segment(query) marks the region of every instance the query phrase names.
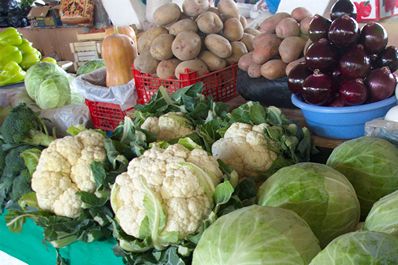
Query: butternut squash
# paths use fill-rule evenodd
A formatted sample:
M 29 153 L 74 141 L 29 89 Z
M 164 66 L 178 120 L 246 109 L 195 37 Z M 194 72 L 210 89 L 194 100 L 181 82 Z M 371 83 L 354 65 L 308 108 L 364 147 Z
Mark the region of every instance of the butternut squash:
M 106 83 L 107 87 L 111 87 L 123 85 L 127 84 L 133 78 L 132 69 L 136 54 L 136 50 L 133 45 L 131 39 L 125 35 L 119 34 L 113 34 L 106 37 L 105 38 L 102 45 L 102 56 L 104 60 L 106 67 Z
M 133 28 L 129 26 L 118 26 L 117 28 L 117 32 L 115 32 L 115 27 L 110 27 L 105 30 L 105 37 L 106 37 L 115 33 L 117 33 L 125 35 L 131 38 L 134 44 L 134 47 L 137 48 L 137 37 L 135 32 Z

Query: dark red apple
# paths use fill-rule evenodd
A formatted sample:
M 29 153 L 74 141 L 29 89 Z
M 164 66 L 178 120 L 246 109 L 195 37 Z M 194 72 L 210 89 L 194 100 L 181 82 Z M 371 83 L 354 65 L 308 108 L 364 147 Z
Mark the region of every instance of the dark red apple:
M 302 94 L 303 98 L 307 103 L 311 104 L 320 105 L 324 105 L 328 103 L 331 99 L 333 94 L 333 81 L 328 75 L 322 74 L 317 69 L 314 73 L 306 78 L 303 84 L 303 90 Z
M 344 101 L 341 96 L 337 96 L 328 106 L 333 107 L 344 107 L 345 105 Z
M 359 37 L 359 27 L 357 22 L 351 17 L 347 15 L 342 15 L 344 16 L 340 17 L 333 21 L 329 29 L 328 37 L 331 42 L 337 47 L 347 47 L 357 42 Z
M 358 78 L 362 78 L 366 76 L 370 69 L 370 60 L 365 51 L 363 46 L 359 44 L 349 50 L 340 58 L 339 67 L 343 77 L 353 79 Z
M 318 69 L 326 71 L 332 69 L 337 63 L 337 59 L 338 55 L 335 49 L 329 43 L 327 39 L 322 39 L 318 41 L 313 43 L 309 47 L 305 56 L 306 66 L 312 70 Z
M 390 46 L 385 49 L 385 50 L 381 52 L 377 61 L 377 66 L 380 67 L 386 66 L 389 67 L 392 72 L 396 72 L 394 71 L 398 70 L 398 48 L 397 48 L 393 46 Z
M 397 80 L 393 73 L 392 73 L 388 67 L 384 67 L 375 69 L 370 72 L 366 79 L 366 84 L 368 88 L 370 93 L 369 98 L 371 102 L 375 102 L 383 100 L 392 96 L 395 90 L 397 84 Z
M 358 79 L 354 80 L 347 80 L 342 82 L 340 86 L 339 93 L 345 105 L 349 105 L 351 106 L 356 105 L 360 105 L 366 102 L 368 98 L 368 90 L 362 79 Z
M 329 29 L 332 22 L 330 20 L 323 17 L 319 15 L 315 15 L 311 21 L 309 27 L 309 32 L 308 30 L 309 37 L 313 43 L 323 38 L 327 38 Z
M 313 73 L 306 67 L 305 63 L 301 63 L 297 65 L 289 72 L 288 79 L 288 86 L 291 92 L 295 94 L 300 94 L 302 93 L 304 80 L 310 75 Z
M 365 49 L 368 54 L 377 54 L 384 50 L 388 42 L 388 35 L 385 29 L 381 24 L 375 22 L 371 22 L 369 23 L 368 23 L 361 29 L 360 38 L 359 42 L 363 45 Z
M 356 6 L 349 0 L 339 0 L 332 6 L 330 15 L 332 20 L 334 20 L 344 15 L 348 15 L 353 18 L 356 19 L 357 17 L 357 13 Z

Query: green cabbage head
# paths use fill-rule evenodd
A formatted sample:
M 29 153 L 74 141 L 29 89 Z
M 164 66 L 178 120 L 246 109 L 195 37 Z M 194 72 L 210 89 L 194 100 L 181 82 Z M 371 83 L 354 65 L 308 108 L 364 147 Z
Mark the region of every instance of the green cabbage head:
M 319 244 L 317 239 L 305 221 L 292 211 L 280 208 L 264 207 L 256 205 L 234 211 L 216 220 L 203 234 L 193 254 L 193 265 L 222 265 L 241 264 L 254 265 L 258 264 L 265 265 L 304 265 L 309 264 L 312 259 L 320 250 Z
M 363 228 L 364 230 L 382 232 L 387 233 L 393 235 L 398 238 L 398 191 L 395 192 L 384 197 L 374 204 L 366 220 Z
M 348 141 L 335 148 L 328 160 L 327 165 L 337 170 L 347 177 L 354 187 L 358 196 L 361 206 L 361 215 L 363 219 L 367 216 L 374 203 L 383 197 L 397 190 L 398 190 L 398 148 L 386 140 L 370 137 L 364 137 Z
M 354 232 L 352 233 L 346 234 L 339 237 L 334 240 L 311 261 L 310 265 L 398 265 L 398 239 L 390 235 L 377 232 Z
M 313 163 L 301 163 L 295 165 L 283 168 L 270 177 L 260 188 L 258 195 L 258 204 L 263 206 L 278 207 L 289 209 L 295 212 L 307 222 L 320 241 L 321 246 L 325 246 L 332 240 L 342 234 L 354 231 L 359 221 L 360 215 L 360 205 L 354 189 L 349 181 L 339 172 L 325 165 Z
M 71 92 L 69 84 L 70 80 L 70 76 L 61 68 L 55 64 L 42 62 L 34 65 L 28 70 L 25 79 L 25 86 L 28 94 L 36 103 L 41 109 L 47 109 L 61 107 L 71 103 Z

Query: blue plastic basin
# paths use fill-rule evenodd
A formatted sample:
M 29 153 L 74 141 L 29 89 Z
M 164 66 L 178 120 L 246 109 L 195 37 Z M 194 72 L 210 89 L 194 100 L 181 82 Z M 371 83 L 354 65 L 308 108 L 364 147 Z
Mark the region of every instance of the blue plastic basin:
M 301 109 L 308 126 L 313 133 L 319 136 L 335 139 L 351 139 L 360 137 L 364 135 L 365 123 L 376 118 L 384 117 L 388 110 L 397 104 L 397 100 L 395 96 L 389 98 L 382 101 L 363 105 L 347 107 L 327 107 L 308 104 L 302 101 L 296 96 L 292 94 L 292 103 L 297 107 Z

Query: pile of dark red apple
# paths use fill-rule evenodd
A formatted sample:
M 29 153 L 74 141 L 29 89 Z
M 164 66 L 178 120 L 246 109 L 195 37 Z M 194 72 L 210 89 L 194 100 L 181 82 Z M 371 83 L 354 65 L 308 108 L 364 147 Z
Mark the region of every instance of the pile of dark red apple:
M 307 49 L 305 55 L 305 61 L 297 65 L 289 72 L 288 79 L 289 89 L 307 103 L 317 105 L 340 107 L 365 104 L 383 100 L 392 96 L 397 85 L 397 77 L 393 74 L 398 68 L 398 48 L 391 46 L 387 47 L 388 39 L 386 30 L 378 23 L 371 22 L 359 29 L 359 25 L 354 18 L 356 14 L 348 12 L 332 13 L 332 21 L 316 14 L 310 24 L 309 36 L 313 43 Z

